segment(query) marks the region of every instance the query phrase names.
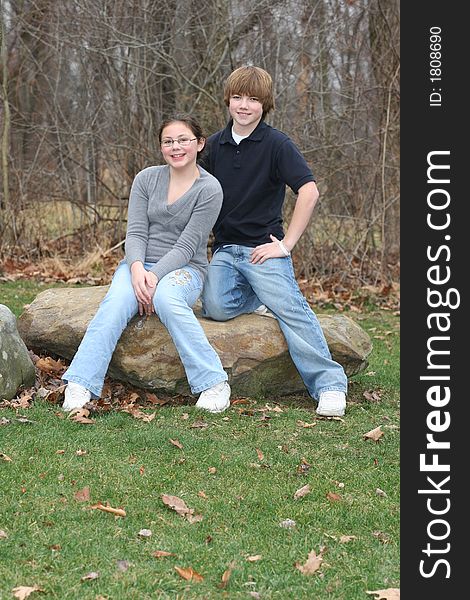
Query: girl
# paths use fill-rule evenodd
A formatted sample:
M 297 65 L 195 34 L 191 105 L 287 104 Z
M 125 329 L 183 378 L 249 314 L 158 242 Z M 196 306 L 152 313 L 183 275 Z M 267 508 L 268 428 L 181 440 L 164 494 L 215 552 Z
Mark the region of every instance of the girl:
M 215 178 L 195 163 L 205 144 L 205 139 L 198 123 L 190 116 L 180 115 L 164 121 L 159 130 L 159 140 L 166 165 L 149 167 L 138 173 L 132 185 L 128 210 L 128 222 L 125 246 L 125 259 L 118 266 L 107 294 L 90 324 L 72 362 L 62 378 L 68 382 L 63 409 L 68 411 L 83 407 L 90 399 L 100 397 L 105 377 L 113 352 L 122 333 L 130 320 L 138 311 L 140 315 L 155 312 L 170 333 L 184 367 L 192 393 L 201 393 L 196 406 L 211 412 L 223 412 L 230 404 L 230 388 L 219 358 L 209 343 L 191 308 L 201 293 L 207 265 L 207 245 L 208 237 L 220 211 L 223 196 L 221 186 Z

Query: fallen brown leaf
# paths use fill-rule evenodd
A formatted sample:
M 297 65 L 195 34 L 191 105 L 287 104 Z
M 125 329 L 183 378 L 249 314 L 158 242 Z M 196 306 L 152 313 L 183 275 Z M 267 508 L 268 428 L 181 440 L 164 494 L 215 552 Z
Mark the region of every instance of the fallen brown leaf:
M 295 567 L 304 575 L 310 575 L 315 573 L 320 567 L 323 561 L 322 553 L 321 550 L 318 556 L 314 550 L 309 552 L 307 561 L 302 565 L 299 562 L 295 563 Z
M 81 577 L 81 581 L 95 580 L 95 579 L 99 578 L 99 573 L 97 572 L 91 572 L 85 575 L 86 576 Z
M 75 500 L 82 502 L 88 502 L 90 499 L 90 490 L 88 486 L 85 486 L 82 490 L 78 490 L 74 495 Z
M 190 581 L 194 580 L 195 581 L 200 582 L 204 580 L 204 577 L 198 573 L 193 569 L 191 567 L 185 568 L 181 568 L 176 566 L 174 567 L 177 573 L 184 579 Z
M 88 409 L 83 408 L 81 409 L 74 410 L 70 412 L 70 420 L 74 421 L 81 424 L 93 424 L 96 422 L 92 419 L 89 419 L 88 416 L 90 412 Z
M 189 427 L 194 428 L 204 428 L 208 427 L 208 423 L 207 423 L 203 421 L 199 420 L 197 421 L 196 421 Z
M 230 577 L 234 567 L 235 567 L 235 563 L 236 562 L 232 561 L 222 575 L 221 582 L 219 585 L 219 588 L 224 589 L 225 589 L 228 584 Z
M 107 501 L 106 505 L 104 505 L 100 502 L 98 502 L 98 503 L 89 507 L 91 509 L 95 509 L 110 513 L 120 517 L 125 517 L 126 513 L 124 509 L 118 508 L 112 508 Z
M 357 537 L 353 535 L 343 535 L 339 538 L 339 542 L 342 543 L 347 543 L 356 539 L 357 539 Z
M 298 489 L 294 494 L 294 499 L 298 499 L 305 496 L 306 495 L 311 492 L 311 488 L 309 484 L 308 484 Z
M 66 367 L 59 361 L 54 360 L 50 357 L 43 358 L 39 358 L 35 364 L 36 368 L 40 370 L 49 374 L 61 374 L 65 371 Z
M 245 559 L 249 562 L 254 562 L 258 561 L 262 559 L 262 555 L 251 555 L 253 556 L 249 556 Z
M 204 499 L 207 499 L 208 498 L 204 491 L 201 490 L 198 492 L 198 496 Z
M 326 496 L 327 499 L 331 501 L 341 501 L 342 499 L 342 498 L 339 494 L 332 492 L 328 492 Z
M 162 405 L 167 404 L 169 400 L 168 399 L 164 399 L 158 398 L 155 394 L 151 393 L 146 393 L 146 397 L 147 401 L 155 405 Z
M 189 508 L 184 501 L 178 497 L 172 495 L 162 494 L 161 498 L 164 504 L 173 510 L 175 510 L 179 515 L 184 516 L 188 514 L 193 514 L 194 510 Z
M 170 443 L 180 449 L 183 449 L 183 446 L 179 440 L 175 439 L 169 439 Z
M 176 554 L 175 553 L 159 550 L 152 552 L 152 556 L 159 558 L 171 556 L 176 556 Z
M 144 412 L 138 409 L 133 407 L 130 407 L 122 410 L 125 412 L 129 414 L 134 418 L 141 420 L 144 422 L 150 422 L 155 419 L 156 414 L 155 412 L 151 414 L 144 413 Z
M 184 517 L 189 523 L 193 524 L 199 522 L 203 520 L 203 516 L 199 514 L 194 515 L 194 509 L 188 507 L 185 502 L 181 499 L 175 496 L 164 494 L 161 496 L 163 503 L 173 510 L 174 510 L 180 515 Z
M 18 599 L 19 600 L 23 600 L 29 597 L 34 591 L 43 592 L 46 591 L 36 585 L 31 587 L 27 586 L 21 586 L 17 587 L 12 590 L 14 597 Z
M 381 391 L 377 390 L 374 390 L 370 391 L 366 391 L 363 393 L 363 397 L 369 401 L 372 402 L 379 402 L 381 399 Z
M 202 514 L 198 514 L 194 515 L 190 514 L 192 515 L 186 515 L 186 518 L 189 523 L 193 524 L 199 522 L 200 522 L 203 520 L 203 516 Z
M 5 539 L 9 536 L 8 535 L 4 530 L 0 530 L 0 539 Z
M 0 452 L 0 459 L 1 459 L 7 462 L 12 462 L 12 459 L 8 456 L 5 454 Z
M 208 471 L 211 474 L 215 474 L 217 471 L 218 470 L 214 467 L 210 467 L 209 466 Z
M 364 434 L 363 433 L 363 438 L 366 439 L 370 439 L 374 441 L 378 441 L 384 434 L 382 430 L 381 431 L 381 426 L 378 426 L 378 427 Z
M 316 426 L 317 424 L 317 422 L 307 423 L 301 420 L 299 420 L 295 423 L 299 426 L 303 428 L 311 428 Z
M 400 600 L 400 588 L 387 588 L 387 589 L 371 591 L 366 591 L 367 594 L 371 595 L 375 595 L 375 600 Z
M 262 451 L 260 449 L 256 448 L 256 452 L 259 460 L 262 461 L 264 459 L 264 455 Z

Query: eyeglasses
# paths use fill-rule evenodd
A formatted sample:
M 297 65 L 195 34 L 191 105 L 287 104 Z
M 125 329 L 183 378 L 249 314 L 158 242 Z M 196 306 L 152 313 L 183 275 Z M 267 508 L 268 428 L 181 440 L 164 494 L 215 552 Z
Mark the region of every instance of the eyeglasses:
M 172 138 L 165 139 L 161 142 L 161 146 L 165 148 L 171 148 L 175 142 L 179 145 L 183 147 L 185 147 L 189 146 L 191 142 L 197 139 L 198 138 L 194 138 L 180 137 L 176 139 L 170 139 Z

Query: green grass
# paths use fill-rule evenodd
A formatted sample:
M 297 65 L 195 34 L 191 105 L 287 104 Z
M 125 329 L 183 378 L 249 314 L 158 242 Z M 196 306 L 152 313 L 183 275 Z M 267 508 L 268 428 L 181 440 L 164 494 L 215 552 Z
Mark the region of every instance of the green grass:
M 234 406 L 222 415 L 203 415 L 191 405 L 159 408 L 155 419 L 147 424 L 119 412 L 97 415 L 95 425 L 79 425 L 62 416 L 58 407 L 39 400 L 27 411 L 0 410 L 11 423 L 0 426 L 0 449 L 12 462 L 1 460 L 0 527 L 9 537 L 0 540 L 0 597 L 12 597 L 11 590 L 20 585 L 38 585 L 46 591 L 31 597 L 70 599 L 143 599 L 250 598 L 250 592 L 258 592 L 261 599 L 368 599 L 366 591 L 399 586 L 399 458 L 398 317 L 384 311 L 359 316 L 361 324 L 375 340 L 368 370 L 351 380 L 348 410 L 344 421 L 318 419 L 315 427 L 303 428 L 298 422 L 315 422 L 314 404 L 306 397 L 252 398 L 247 405 Z M 179 496 L 204 519 L 194 525 L 166 507 L 160 498 L 163 493 Z M 311 549 L 318 554 L 323 546 L 323 565 L 317 573 L 305 577 L 294 565 L 305 562 Z M 86 508 L 97 501 L 125 508 L 127 515 L 123 518 Z M 193 568 L 205 578 L 202 582 L 187 582 L 177 575 L 174 566 Z M 384 435 L 378 443 L 363 439 L 363 434 L 381 424 Z M 233 560 L 235 564 L 225 590 L 220 588 L 221 576 Z M 87 485 L 90 489 L 90 502 L 79 502 L 73 495 Z M 294 492 L 308 483 L 312 491 L 307 495 L 294 501 Z M 373 389 L 381 395 L 380 401 L 368 402 L 362 394 Z M 154 550 L 171 551 L 177 555 L 158 559 L 151 556 Z M 283 529 L 278 524 L 288 518 L 296 521 L 295 529 Z M 91 570 L 100 574 L 95 581 L 80 580 Z M 204 429 L 190 427 L 201 418 L 209 425 Z M 129 569 L 120 572 L 117 560 L 129 561 Z M 311 465 L 305 473 L 298 472 L 303 458 Z M 152 530 L 151 538 L 138 537 L 142 528 Z M 280 407 L 283 412 L 261 411 L 267 405 Z M 342 535 L 357 536 L 347 544 L 339 542 Z M 342 496 L 335 502 L 326 497 L 330 491 Z M 263 555 L 258 562 L 247 562 L 246 556 Z M 181 441 L 182 451 L 169 442 L 170 438 Z M 22 414 L 34 423 L 16 421 Z M 78 449 L 87 450 L 82 457 L 75 454 Z M 379 487 L 387 496 L 376 494 Z M 257 449 L 265 455 L 261 461 Z
M 21 280 L 13 282 L 0 283 L 0 304 L 6 305 L 17 317 L 23 312 L 25 305 L 31 303 L 38 294 L 48 288 L 55 287 L 62 287 L 67 284 L 56 283 L 58 284 L 45 284 L 41 282 L 26 280 Z

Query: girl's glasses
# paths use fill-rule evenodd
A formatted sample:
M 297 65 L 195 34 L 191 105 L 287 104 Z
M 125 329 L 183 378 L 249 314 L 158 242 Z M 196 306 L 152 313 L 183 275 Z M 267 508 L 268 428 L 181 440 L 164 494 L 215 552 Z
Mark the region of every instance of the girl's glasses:
M 183 147 L 185 147 L 189 146 L 191 142 L 197 139 L 197 138 L 178 137 L 180 138 L 174 139 L 170 139 L 172 138 L 165 139 L 161 142 L 161 146 L 165 148 L 169 148 L 172 147 L 175 142 L 179 145 Z

